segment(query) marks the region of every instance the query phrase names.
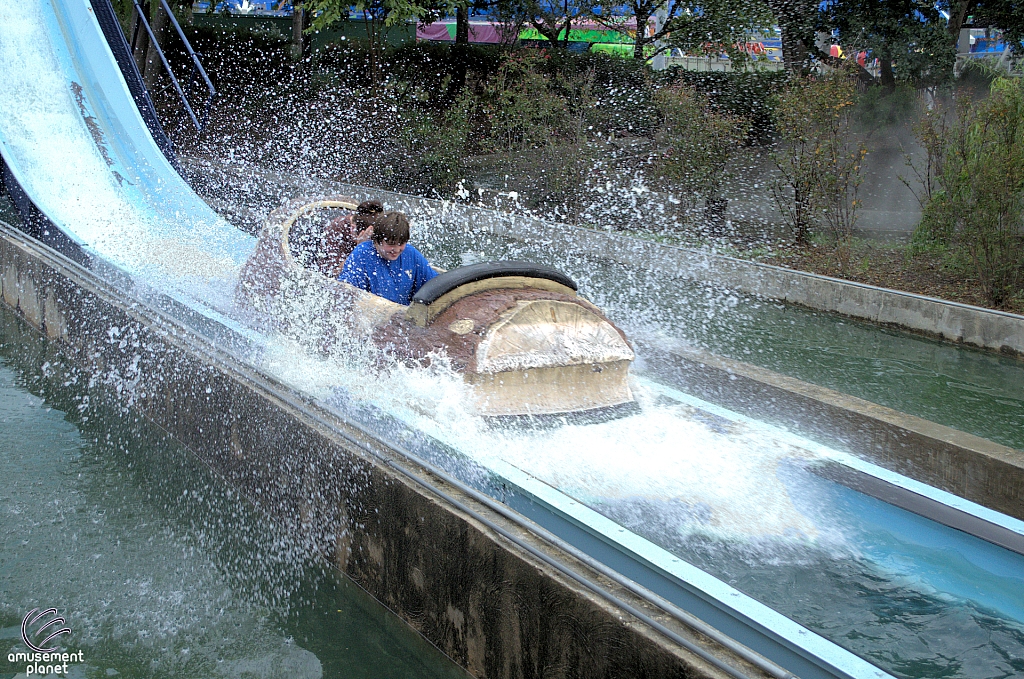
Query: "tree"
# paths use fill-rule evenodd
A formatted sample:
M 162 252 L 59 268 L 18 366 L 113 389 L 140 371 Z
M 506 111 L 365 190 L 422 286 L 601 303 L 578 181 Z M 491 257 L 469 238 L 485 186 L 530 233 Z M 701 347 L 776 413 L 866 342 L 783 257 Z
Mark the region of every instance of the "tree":
M 823 57 L 815 42 L 815 29 L 819 5 L 818 0 L 765 0 L 781 31 L 783 58 L 787 72 L 800 75 L 807 71 L 812 56 Z
M 750 129 L 750 122 L 744 118 L 715 110 L 707 97 L 688 87 L 678 85 L 660 89 L 654 97 L 662 122 L 664 152 L 653 162 L 652 169 L 657 179 L 667 180 L 670 186 L 681 189 L 681 194 L 691 210 L 696 208 L 699 200 L 704 199 L 706 221 L 713 223 L 721 219 L 726 204 L 718 194 L 722 181 L 727 175 L 728 162 L 741 147 Z
M 974 26 L 982 25 L 1001 29 L 1012 51 L 1018 55 L 1024 53 L 1024 45 L 1021 44 L 1024 39 L 1024 2 L 1020 0 L 948 0 L 948 5 L 943 6 L 949 13 L 948 31 L 955 43 L 959 36 L 959 32 L 968 16 L 974 16 Z
M 488 101 L 486 116 L 489 126 L 489 136 L 493 150 L 510 155 L 525 149 L 544 148 L 555 144 L 556 139 L 562 134 L 569 116 L 565 102 L 552 92 L 552 77 L 542 72 L 538 65 L 538 58 L 532 54 L 520 53 L 504 61 L 498 71 L 488 84 L 485 94 Z
M 855 221 L 858 206 L 857 191 L 860 183 L 864 148 L 852 143 L 849 132 L 851 114 L 856 91 L 855 76 L 851 70 L 832 70 L 823 77 L 812 76 L 796 79 L 775 100 L 774 117 L 781 143 L 772 156 L 780 174 L 771 188 L 777 206 L 794 230 L 797 243 L 805 243 L 814 227 L 823 220 L 837 248 L 840 266 L 845 267 L 849 241 Z
M 1019 54 L 1024 52 L 1024 0 L 940 0 L 934 3 L 923 0 L 830 0 L 821 9 L 818 29 L 828 32 L 838 29 L 841 43 L 847 52 L 866 50 L 879 59 L 880 69 L 879 79 L 883 87 L 891 91 L 899 80 L 919 85 L 931 85 L 943 82 L 952 77 L 959 33 L 968 16 L 974 16 L 974 24 L 1000 28 L 1012 50 Z
M 895 90 L 897 79 L 917 85 L 940 83 L 952 77 L 956 42 L 950 37 L 945 21 L 935 4 L 924 0 L 829 0 L 821 11 L 819 27 L 824 31 L 838 30 L 840 43 L 848 54 L 866 50 L 880 62 L 880 84 L 889 91 Z
M 313 18 L 309 31 L 318 31 L 347 20 L 351 8 L 364 17 L 370 60 L 370 80 L 375 84 L 381 81 L 380 63 L 383 56 L 387 31 L 392 27 L 407 20 L 414 19 L 428 22 L 455 13 L 460 6 L 465 6 L 466 0 L 357 0 L 353 4 L 348 0 L 305 0 L 304 4 Z
M 771 25 L 772 18 L 767 6 L 760 0 L 714 0 L 698 3 L 687 0 L 629 0 L 624 4 L 597 4 L 591 8 L 591 17 L 596 21 L 631 38 L 634 46 L 633 57 L 637 59 L 650 58 L 649 47 L 662 40 L 672 47 L 679 47 L 687 51 L 730 51 L 736 43 L 744 43 L 749 34 Z M 648 32 L 647 28 L 654 17 L 658 23 L 655 30 Z
M 309 38 L 308 33 L 309 23 L 309 15 L 304 6 L 303 0 L 294 0 L 293 5 L 292 28 L 292 40 L 291 55 L 294 60 L 300 61 L 307 56 L 309 47 Z
M 583 7 L 575 0 L 507 0 L 503 13 L 510 18 L 508 24 L 528 24 L 540 33 L 554 48 L 567 48 L 569 41 L 569 36 L 573 23 L 582 15 Z
M 469 89 L 463 89 L 457 96 L 452 105 L 440 110 L 432 110 L 413 101 L 399 106 L 400 140 L 409 154 L 409 161 L 406 165 L 417 174 L 418 183 L 424 188 L 442 195 L 448 194 L 462 178 L 463 162 L 469 145 L 475 101 Z

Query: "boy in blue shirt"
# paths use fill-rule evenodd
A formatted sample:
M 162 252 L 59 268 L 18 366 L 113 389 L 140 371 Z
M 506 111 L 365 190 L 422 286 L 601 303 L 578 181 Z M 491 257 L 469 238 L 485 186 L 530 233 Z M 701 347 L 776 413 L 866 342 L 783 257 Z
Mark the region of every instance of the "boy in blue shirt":
M 366 291 L 400 304 L 409 305 L 412 297 L 425 283 L 437 275 L 425 258 L 416 248 L 407 244 L 410 236 L 409 222 L 402 212 L 389 212 L 380 215 L 374 225 L 371 240 L 359 244 L 345 262 L 338 279 Z

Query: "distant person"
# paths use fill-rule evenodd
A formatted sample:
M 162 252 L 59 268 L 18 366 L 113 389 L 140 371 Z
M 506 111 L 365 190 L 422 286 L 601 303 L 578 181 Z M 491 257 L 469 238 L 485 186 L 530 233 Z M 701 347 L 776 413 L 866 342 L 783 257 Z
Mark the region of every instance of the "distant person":
M 339 279 L 354 286 L 399 304 L 409 305 L 412 297 L 425 283 L 437 275 L 423 255 L 414 247 L 408 244 L 410 236 L 410 227 L 406 216 L 400 212 L 388 212 L 377 216 L 370 241 L 358 244 L 345 263 Z
M 357 245 L 370 239 L 376 218 L 384 212 L 382 203 L 378 200 L 367 200 L 359 204 L 354 214 L 349 214 L 333 219 L 324 230 L 318 264 L 320 271 L 330 277 L 336 277 L 342 269 L 345 261 L 351 254 Z

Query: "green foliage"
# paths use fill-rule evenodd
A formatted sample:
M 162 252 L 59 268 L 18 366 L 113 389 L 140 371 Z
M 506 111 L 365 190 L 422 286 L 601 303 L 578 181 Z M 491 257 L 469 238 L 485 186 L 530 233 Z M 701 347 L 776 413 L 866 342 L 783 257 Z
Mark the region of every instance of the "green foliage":
M 726 174 L 726 168 L 730 159 L 739 149 L 746 138 L 750 125 L 749 121 L 741 117 L 715 111 L 706 96 L 684 86 L 674 86 L 660 90 L 655 97 L 663 123 L 663 140 L 666 150 L 652 165 L 654 176 L 682 189 L 682 196 L 692 209 L 700 198 L 713 202 L 717 197 L 719 187 Z
M 368 46 L 350 40 L 322 51 L 314 57 L 308 88 L 331 82 L 377 97 L 391 97 L 410 129 L 401 133 L 402 145 L 409 153 L 398 171 L 420 190 L 447 192 L 465 169 L 460 163 L 467 153 L 498 153 L 510 173 L 515 166 L 540 164 L 532 171 L 536 200 L 558 209 L 563 218 L 575 219 L 584 188 L 603 139 L 613 135 L 647 135 L 659 124 L 653 100 L 651 82 L 643 64 L 599 54 L 578 55 L 557 50 L 510 50 L 496 46 L 417 44 L 392 49 L 382 57 L 381 66 L 386 76 L 377 86 L 368 78 Z M 462 107 L 468 111 L 468 117 L 449 111 Z
M 905 83 L 901 83 L 892 92 L 880 87 L 869 87 L 857 99 L 855 117 L 858 127 L 867 130 L 873 130 L 880 127 L 897 125 L 913 119 L 917 115 L 920 104 L 920 96 L 917 89 Z
M 461 3 L 454 0 L 441 0 L 425 2 L 416 2 L 412 0 L 354 0 L 305 0 L 305 9 L 313 15 L 311 30 L 321 30 L 337 23 L 348 20 L 350 9 L 369 18 L 371 17 L 383 23 L 387 28 L 411 19 L 420 20 L 436 19 L 446 15 L 453 14 Z
M 491 45 L 460 44 L 450 45 L 426 42 L 418 42 L 391 48 L 381 56 L 381 65 L 386 81 L 400 84 L 411 92 L 419 93 L 418 98 L 429 98 L 432 105 L 450 105 L 464 86 L 470 87 L 478 95 L 484 84 L 495 74 L 507 55 L 501 48 Z M 343 42 L 331 44 L 313 55 L 312 64 L 315 72 L 335 75 L 349 87 L 363 88 L 372 86 L 369 70 L 370 60 L 369 48 L 365 41 L 347 40 Z M 442 83 L 446 83 L 445 87 L 438 87 Z
M 436 83 L 447 77 L 454 77 L 460 73 L 466 73 L 469 80 L 477 83 L 485 81 L 494 75 L 507 56 L 507 51 L 495 45 L 461 44 L 447 44 L 427 42 L 418 42 L 401 46 L 389 52 L 386 58 L 386 67 L 389 73 L 396 78 L 425 85 L 431 84 L 436 88 Z
M 941 170 L 936 178 L 941 190 L 934 193 L 928 205 L 920 228 L 929 239 L 948 247 L 955 261 L 970 266 L 991 302 L 999 307 L 1024 294 L 1024 83 L 1021 79 L 1001 78 L 993 82 L 990 97 L 978 103 L 965 102 L 960 105 L 941 142 Z
M 567 127 L 568 109 L 565 102 L 552 91 L 553 77 L 541 71 L 538 65 L 541 56 L 524 52 L 512 56 L 503 64 L 485 89 L 487 100 L 485 117 L 489 123 L 489 139 L 492 150 L 509 153 L 552 145 Z
M 698 3 L 672 3 L 679 13 L 674 17 L 665 40 L 670 46 L 679 48 L 689 54 L 716 54 L 727 52 L 733 57 L 742 59 L 746 54 L 736 49 L 735 45 L 744 43 L 748 36 L 770 28 L 777 22 L 769 5 L 762 0 L 704 0 Z
M 597 154 L 593 139 L 600 114 L 596 106 L 602 92 L 593 60 L 575 59 L 563 61 L 560 68 L 552 68 L 545 52 L 520 52 L 509 57 L 486 85 L 484 113 L 487 132 L 484 147 L 503 155 L 510 171 L 514 162 L 529 162 L 537 166 L 535 184 L 542 199 L 537 201 L 554 211 L 558 218 L 575 223 L 579 218 L 587 180 Z
M 653 89 L 649 71 L 641 61 L 592 52 L 577 54 L 565 51 L 552 51 L 537 62 L 539 68 L 547 75 L 573 79 L 584 73 L 592 80 L 593 97 L 591 121 L 593 135 L 623 134 L 632 135 L 649 135 L 658 123 L 658 116 L 653 99 Z
M 463 177 L 463 161 L 467 153 L 475 104 L 474 98 L 468 90 L 463 90 L 450 107 L 436 112 L 413 106 L 406 106 L 400 113 L 402 142 L 408 151 L 410 159 L 415 159 L 415 172 L 420 175 L 420 181 L 432 190 L 444 194 L 449 193 Z
M 947 82 L 952 77 L 955 58 L 955 39 L 947 32 L 946 21 L 940 16 L 938 5 L 920 0 L 830 0 L 821 11 L 819 28 L 827 32 L 838 30 L 844 50 L 850 54 L 866 49 L 879 59 L 881 66 L 880 79 L 883 86 L 891 91 L 898 82 L 907 82 L 919 87 Z
M 915 185 L 900 175 L 901 182 L 913 192 L 922 210 L 926 208 L 938 189 L 938 176 L 942 175 L 945 145 L 948 127 L 948 120 L 944 107 L 934 105 L 928 106 L 919 96 L 918 107 L 920 112 L 912 128 L 917 139 L 926 152 L 923 165 L 913 161 L 909 155 L 906 158 L 906 165 L 917 178 L 918 182 Z
M 111 5 L 125 34 L 130 37 L 133 28 L 134 6 L 132 0 L 111 0 Z
M 782 143 L 772 155 L 780 174 L 772 189 L 776 204 L 794 230 L 798 242 L 806 242 L 813 228 L 822 223 L 835 244 L 840 266 L 845 268 L 858 206 L 857 193 L 860 182 L 865 149 L 851 142 L 850 126 L 856 91 L 855 79 L 849 71 L 835 70 L 823 76 L 798 78 L 775 99 L 775 125 Z
M 655 50 L 655 43 L 663 41 L 667 46 L 681 48 L 690 54 L 712 51 L 728 51 L 739 56 L 743 54 L 733 46 L 744 42 L 748 35 L 774 25 L 773 16 L 766 3 L 761 0 L 703 0 L 699 3 L 662 0 L 625 0 L 627 1 L 592 4 L 587 8 L 591 18 L 623 34 L 633 41 L 633 57 L 642 62 L 650 49 Z M 658 16 L 657 28 L 653 31 L 637 30 L 629 27 L 628 20 L 632 18 L 634 26 L 647 26 L 650 18 Z
M 575 63 L 575 68 L 564 69 L 554 77 L 554 90 L 565 104 L 565 114 L 559 147 L 548 146 L 544 154 L 545 164 L 548 169 L 547 189 L 549 194 L 548 203 L 555 203 L 556 214 L 573 224 L 578 224 L 586 191 L 586 181 L 593 167 L 597 153 L 596 147 L 591 142 L 591 134 L 598 116 L 595 106 L 597 100 L 596 71 L 581 60 Z
M 339 82 L 349 87 L 367 87 L 371 86 L 370 75 L 370 67 L 371 59 L 367 42 L 359 40 L 347 40 L 327 45 L 313 54 L 311 61 L 314 72 L 325 75 L 329 74 L 337 78 Z
M 377 86 L 382 80 L 381 62 L 386 49 L 386 33 L 390 28 L 410 20 L 432 21 L 455 13 L 458 8 L 467 5 L 463 0 L 356 0 L 305 0 L 305 8 L 313 18 L 308 31 L 313 32 L 325 29 L 347 20 L 352 9 L 363 16 L 366 29 L 366 40 L 368 48 L 368 72 L 371 83 Z
M 771 137 L 773 128 L 772 105 L 774 96 L 784 88 L 788 82 L 789 75 L 780 71 L 697 72 L 674 67 L 658 76 L 660 82 L 670 85 L 677 84 L 685 86 L 705 95 L 714 109 L 747 119 L 751 124 L 751 132 L 757 141 L 764 141 Z

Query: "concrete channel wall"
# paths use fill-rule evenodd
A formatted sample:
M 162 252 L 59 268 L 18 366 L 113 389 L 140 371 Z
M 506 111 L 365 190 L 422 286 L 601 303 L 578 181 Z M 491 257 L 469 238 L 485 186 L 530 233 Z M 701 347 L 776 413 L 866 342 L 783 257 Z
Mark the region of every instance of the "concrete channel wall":
M 664 349 L 637 342 L 648 369 L 682 391 L 757 419 L 799 432 L 827 445 L 854 453 L 882 467 L 1024 521 L 1024 452 L 836 391 L 808 383 L 755 366 L 682 347 Z
M 506 534 L 525 542 L 753 678 L 767 676 L 734 655 L 674 621 L 643 599 L 616 585 L 534 534 L 287 388 L 239 361 L 165 315 L 141 305 L 77 265 L 0 223 L 0 297 L 32 326 L 61 345 L 82 369 L 119 391 L 137 411 L 173 435 L 312 550 L 318 551 L 472 674 L 487 678 L 578 677 L 722 678 L 727 675 L 572 578 L 510 541 Z
M 562 240 L 571 242 L 574 252 L 589 254 L 632 267 L 654 271 L 822 311 L 832 312 L 955 342 L 1016 355 L 1024 355 L 1024 316 L 821 276 L 621 235 L 612 231 L 581 228 L 513 215 L 495 210 L 338 183 L 329 184 L 259 169 L 262 186 L 291 187 L 290 197 L 317 191 L 342 192 L 359 199 L 378 198 L 390 209 L 400 209 L 411 214 L 425 213 L 439 214 L 452 221 L 466 223 L 479 230 L 523 240 L 539 241 Z M 207 166 L 249 182 L 254 168 L 183 158 L 185 165 L 193 169 Z M 255 232 L 262 222 L 262 216 L 245 210 L 232 216 Z M 213 207 L 224 212 L 230 207 L 206 196 Z

